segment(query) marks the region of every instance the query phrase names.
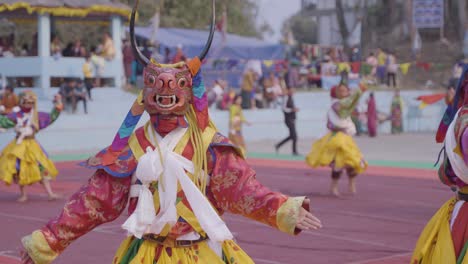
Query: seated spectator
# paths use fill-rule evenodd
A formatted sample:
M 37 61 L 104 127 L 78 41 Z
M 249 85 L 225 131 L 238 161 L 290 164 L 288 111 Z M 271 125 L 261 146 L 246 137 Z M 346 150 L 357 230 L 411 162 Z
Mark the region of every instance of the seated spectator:
M 23 57 L 31 55 L 30 54 L 30 52 L 28 44 L 24 43 L 26 44 L 23 44 L 19 55 Z
M 62 84 L 61 85 L 59 91 L 60 96 L 61 94 L 62 102 L 65 108 L 69 108 L 71 106 L 73 109 L 75 104 L 76 106 L 75 97 L 73 91 L 76 84 L 75 80 L 71 78 L 66 78 Z
M 13 52 L 13 47 L 11 46 L 6 46 L 3 51 L 3 57 L 10 58 L 15 57 L 15 54 Z
M 86 114 L 88 113 L 87 108 L 87 93 L 84 82 L 82 80 L 78 80 L 76 86 L 75 86 L 73 91 L 73 95 L 75 98 L 74 103 L 75 101 L 75 105 L 73 107 L 73 113 L 76 113 L 77 105 L 79 101 L 82 101 L 83 102 L 84 112 Z
M 72 56 L 75 57 L 84 57 L 86 54 L 86 52 L 84 48 L 81 43 L 81 40 L 77 39 L 73 45 L 72 52 Z
M 51 55 L 56 59 L 60 58 L 62 53 L 62 45 L 60 39 L 57 37 L 59 36 L 54 36 L 52 40 L 51 47 Z
M 73 51 L 73 43 L 69 42 L 66 47 L 62 52 L 62 56 L 65 57 L 72 57 L 74 56 Z
M 7 115 L 13 112 L 15 108 L 17 108 L 19 104 L 19 100 L 17 96 L 14 92 L 14 88 L 11 86 L 7 86 L 1 100 L 0 101 L 0 114 L 5 115 Z

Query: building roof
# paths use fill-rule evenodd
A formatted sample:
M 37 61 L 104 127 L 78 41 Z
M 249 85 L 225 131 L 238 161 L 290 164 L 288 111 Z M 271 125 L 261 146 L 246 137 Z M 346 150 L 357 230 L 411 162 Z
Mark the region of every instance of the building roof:
M 30 15 L 40 13 L 48 13 L 54 16 L 63 17 L 85 17 L 92 16 L 96 14 L 101 16 L 104 15 L 110 16 L 111 15 L 117 15 L 128 18 L 131 12 L 131 8 L 125 4 L 112 2 L 111 0 L 32 0 L 3 0 L 0 4 L 0 15 L 7 13 L 13 14 L 14 13 L 26 13 Z

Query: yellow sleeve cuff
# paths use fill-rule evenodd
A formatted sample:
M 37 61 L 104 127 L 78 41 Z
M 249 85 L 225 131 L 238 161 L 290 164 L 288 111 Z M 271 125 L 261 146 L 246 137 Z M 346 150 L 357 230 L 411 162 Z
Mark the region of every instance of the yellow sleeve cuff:
M 58 255 L 58 253 L 54 252 L 50 247 L 43 234 L 41 231 L 35 231 L 30 235 L 26 236 L 22 238 L 22 243 L 24 248 L 27 252 L 30 257 L 34 262 L 36 264 L 48 264 L 52 262 Z
M 276 221 L 277 219 L 277 226 L 279 230 L 288 234 L 295 235 L 299 233 L 296 229 L 297 221 L 298 223 L 299 213 L 301 208 L 306 197 L 291 197 L 281 206 L 277 212 Z

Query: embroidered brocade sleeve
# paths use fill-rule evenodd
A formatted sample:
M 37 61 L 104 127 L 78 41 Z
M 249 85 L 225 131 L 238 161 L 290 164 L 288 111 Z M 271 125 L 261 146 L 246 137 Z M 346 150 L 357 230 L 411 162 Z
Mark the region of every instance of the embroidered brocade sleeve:
M 455 124 L 455 137 L 456 137 L 460 152 L 459 152 L 463 159 L 467 165 L 468 167 L 468 106 L 466 106 L 461 109 L 458 117 Z
M 61 114 L 62 106 L 56 104 L 50 113 L 39 112 L 39 127 L 41 130 L 46 128 L 56 121 L 60 115 Z
M 460 142 L 461 140 L 460 146 L 461 144 L 463 158 L 465 162 L 465 163 L 468 167 L 468 127 L 466 128 L 465 128 L 461 137 Z
M 37 264 L 48 264 L 62 252 L 75 240 L 89 232 L 97 226 L 114 220 L 121 214 L 127 204 L 130 186 L 131 177 L 121 178 L 112 177 L 103 170 L 98 170 L 92 177 L 87 184 L 71 197 L 64 207 L 60 215 L 49 222 L 46 226 L 23 239 L 23 245 L 30 256 Z
M 356 91 L 352 93 L 349 97 L 342 99 L 339 102 L 339 108 L 337 112 L 340 117 L 343 118 L 349 117 L 353 111 L 356 107 L 362 94 L 362 90 L 358 89 Z
M 254 170 L 250 168 L 246 161 L 237 154 L 233 148 L 227 147 L 215 148 L 216 156 L 216 162 L 210 180 L 210 190 L 216 203 L 217 208 L 247 217 L 254 220 L 264 223 L 288 234 L 297 234 L 300 232 L 295 228 L 298 219 L 299 213 L 304 201 L 305 197 L 298 197 L 292 198 L 280 193 L 274 192 L 264 186 L 256 180 L 256 174 Z

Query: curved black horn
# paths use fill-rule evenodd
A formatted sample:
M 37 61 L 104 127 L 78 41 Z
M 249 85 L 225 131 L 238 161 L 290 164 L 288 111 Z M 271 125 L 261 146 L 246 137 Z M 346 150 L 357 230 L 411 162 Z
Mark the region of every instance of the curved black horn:
M 215 0 L 212 0 L 212 17 L 210 29 L 210 32 L 208 40 L 203 50 L 200 54 L 199 57 L 200 61 L 203 61 L 210 49 L 213 39 L 215 31 L 216 9 L 215 11 Z
M 135 23 L 136 13 L 138 8 L 139 0 L 136 0 L 132 12 L 130 22 L 130 34 L 132 50 L 136 59 L 145 67 L 149 64 L 150 60 L 139 50 L 136 39 L 135 34 Z

